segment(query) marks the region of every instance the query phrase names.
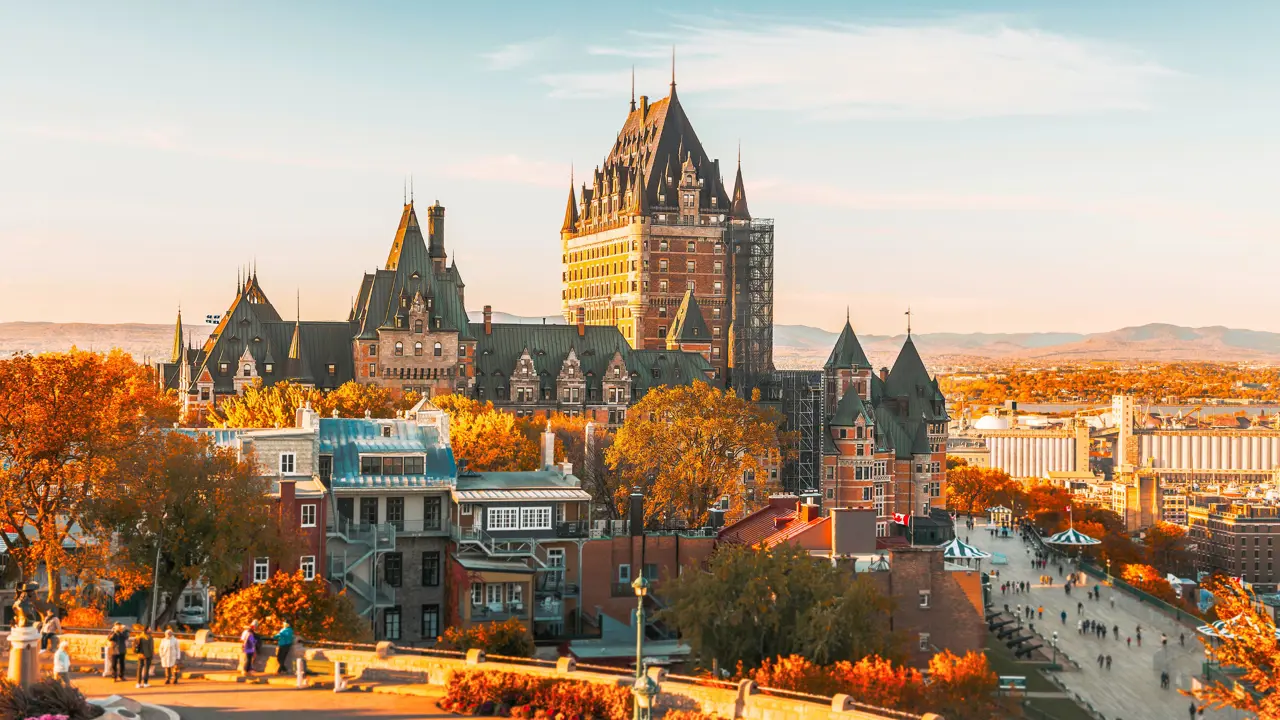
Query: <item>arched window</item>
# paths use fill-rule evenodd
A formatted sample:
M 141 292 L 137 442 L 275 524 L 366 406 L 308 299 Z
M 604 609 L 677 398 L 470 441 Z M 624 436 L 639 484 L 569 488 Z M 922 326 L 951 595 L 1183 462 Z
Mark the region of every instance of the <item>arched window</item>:
M 243 377 L 250 377 L 252 374 L 252 365 L 247 363 L 243 365 Z
M 433 353 L 434 357 L 442 357 L 442 347 L 441 343 L 437 342 L 434 344 Z
M 403 356 L 403 342 L 395 342 L 393 354 L 396 356 Z
M 415 342 L 414 347 L 414 352 L 415 356 L 419 356 L 423 354 L 423 346 L 421 342 Z

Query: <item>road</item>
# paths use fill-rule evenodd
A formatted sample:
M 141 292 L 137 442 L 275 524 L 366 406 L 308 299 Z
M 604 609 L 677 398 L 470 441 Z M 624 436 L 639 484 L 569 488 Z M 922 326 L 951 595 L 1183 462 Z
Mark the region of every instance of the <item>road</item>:
M 1050 567 L 1044 570 L 1033 569 L 1027 547 L 1019 537 L 993 538 L 982 524 L 973 530 L 957 529 L 961 538 L 985 551 L 1002 553 L 1007 557 L 1008 565 L 986 565 L 1001 572 L 999 579 L 993 578 L 993 601 L 997 607 L 1044 606 L 1044 619 L 1034 621 L 1036 631 L 1044 637 L 1046 649 L 1053 632 L 1058 631 L 1060 651 L 1080 664 L 1080 669 L 1055 673 L 1070 692 L 1080 695 L 1108 720 L 1176 720 L 1187 717 L 1191 699 L 1177 692 L 1177 688 L 1190 689 L 1191 678 L 1200 671 L 1204 649 L 1192 630 L 1138 599 L 1102 586 L 1101 600 L 1089 601 L 1085 588 L 1074 589 L 1068 597 L 1063 588 L 1064 577 Z M 1097 621 L 1109 628 L 1106 640 L 1090 634 L 1078 634 L 1075 623 L 1083 618 Z M 1005 581 L 1031 581 L 1031 593 L 1001 595 L 1000 586 Z M 1208 720 L 1240 720 L 1249 716 L 1233 711 L 1209 711 L 1202 716 Z M 1112 670 L 1097 667 L 1097 655 L 1112 655 Z M 1162 669 L 1170 672 L 1172 688 L 1161 690 L 1159 680 Z M 1053 586 L 1039 584 L 1040 574 L 1053 574 Z M 1142 645 L 1137 644 L 1136 627 L 1142 627 Z M 1161 632 L 1169 638 L 1168 648 L 1161 647 Z M 1112 637 L 1111 628 L 1119 626 L 1119 639 Z M 1078 613 L 1077 602 L 1084 602 L 1083 613 Z M 1067 611 L 1066 624 L 1061 621 L 1060 612 Z M 1180 644 L 1179 634 L 1185 633 L 1185 646 Z M 1132 646 L 1125 640 L 1133 638 Z
M 162 679 L 148 688 L 136 689 L 133 682 L 116 683 L 98 676 L 77 675 L 72 680 L 89 698 L 100 698 L 120 694 L 143 702 L 166 706 L 178 712 L 183 720 L 211 720 L 215 718 L 241 717 L 268 720 L 335 720 L 349 718 L 378 718 L 384 720 L 455 717 L 438 709 L 433 699 L 362 692 L 334 693 L 330 690 L 315 689 L 299 690 L 291 688 L 191 680 L 176 686 L 165 686 Z

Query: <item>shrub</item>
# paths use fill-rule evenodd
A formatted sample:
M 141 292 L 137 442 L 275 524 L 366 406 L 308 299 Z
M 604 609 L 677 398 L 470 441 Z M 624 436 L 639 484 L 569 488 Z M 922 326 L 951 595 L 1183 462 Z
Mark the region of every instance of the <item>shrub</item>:
M 357 615 L 353 605 L 343 593 L 333 593 L 324 579 L 319 574 L 312 580 L 305 580 L 300 570 L 293 574 L 277 572 L 266 583 L 256 584 L 221 598 L 216 607 L 211 629 L 215 634 L 238 635 L 253 620 L 259 621 L 258 634 L 268 636 L 278 633 L 283 620 L 289 620 L 297 634 L 304 638 L 337 642 L 362 642 L 370 640 L 369 624 Z
M 468 628 L 448 627 L 442 637 L 441 648 L 466 652 L 471 649 L 480 649 L 489 655 L 517 657 L 532 657 L 535 651 L 535 645 L 532 637 L 522 622 L 516 618 L 509 618 L 505 621 L 476 624 Z
M 61 621 L 64 628 L 106 628 L 109 624 L 102 609 L 95 607 L 76 607 L 68 611 Z
M 662 716 L 664 720 L 728 720 L 722 716 L 713 713 L 709 714 L 698 711 L 680 710 L 669 710 Z
M 515 673 L 480 671 L 452 672 L 447 684 L 446 697 L 439 704 L 443 710 L 465 714 L 499 714 L 519 718 L 558 718 L 585 720 L 609 720 L 628 717 L 631 713 L 631 695 L 628 688 L 586 682 L 539 677 Z
M 47 678 L 32 684 L 26 689 L 0 678 L 0 720 L 23 720 L 30 718 L 54 717 L 64 720 L 89 720 L 103 714 L 103 710 L 88 703 L 81 692 L 65 681 L 52 678 Z

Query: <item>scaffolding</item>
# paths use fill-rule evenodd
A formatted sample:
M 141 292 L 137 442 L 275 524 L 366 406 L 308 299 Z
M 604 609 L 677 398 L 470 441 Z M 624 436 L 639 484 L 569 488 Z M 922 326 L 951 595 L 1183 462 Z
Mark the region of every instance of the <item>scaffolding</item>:
M 756 219 L 734 223 L 730 231 L 733 265 L 733 319 L 730 331 L 730 348 L 729 385 L 743 397 L 750 397 L 753 389 L 766 389 L 773 379 L 773 301 L 774 223 L 772 219 Z
M 799 495 L 820 493 L 822 450 L 822 372 L 815 370 L 786 370 L 773 373 L 773 386 L 777 389 L 781 412 L 785 420 L 784 430 L 794 433 L 796 456 L 784 462 L 780 476 L 781 483 L 785 491 Z

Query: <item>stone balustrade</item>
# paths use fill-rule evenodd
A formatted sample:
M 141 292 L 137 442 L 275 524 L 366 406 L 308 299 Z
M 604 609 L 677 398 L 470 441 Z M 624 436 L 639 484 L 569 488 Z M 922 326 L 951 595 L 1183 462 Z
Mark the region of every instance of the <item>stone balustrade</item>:
M 398 653 L 391 643 L 380 643 L 375 650 L 316 648 L 299 648 L 308 661 L 318 660 L 345 664 L 348 676 L 368 681 L 385 681 L 445 685 L 451 672 L 461 670 L 487 669 L 548 677 L 571 678 L 578 681 L 631 686 L 632 677 L 580 669 L 571 658 L 562 658 L 555 664 L 529 664 L 488 660 L 483 652 L 474 650 L 466 654 L 428 653 Z M 664 670 L 650 668 L 651 677 L 661 684 L 656 706 L 662 711 L 677 709 L 715 713 L 729 719 L 762 720 L 883 720 L 887 718 L 942 720 L 941 716 L 930 714 L 918 716 L 886 710 L 882 712 L 856 708 L 852 699 L 842 694 L 822 702 L 779 696 L 760 691 L 753 682 L 700 684 L 668 679 Z M 184 657 L 235 667 L 242 657 L 238 642 L 208 641 L 208 631 L 200 631 L 194 640 L 181 640 Z M 68 652 L 78 661 L 100 662 L 106 636 L 68 633 L 59 637 L 68 643 Z

